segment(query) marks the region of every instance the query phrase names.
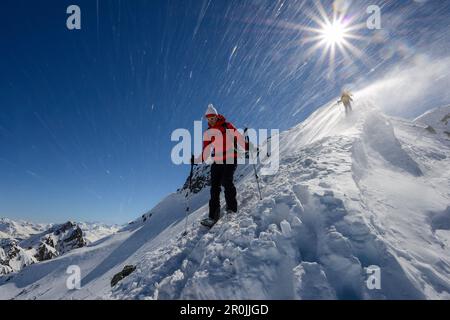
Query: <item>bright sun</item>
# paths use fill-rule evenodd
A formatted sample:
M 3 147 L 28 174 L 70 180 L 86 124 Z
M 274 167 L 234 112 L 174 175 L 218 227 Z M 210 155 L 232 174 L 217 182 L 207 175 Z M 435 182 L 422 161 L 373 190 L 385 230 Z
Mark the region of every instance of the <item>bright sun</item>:
M 331 18 L 319 0 L 315 4 L 316 11 L 306 11 L 311 21 L 316 26 L 288 24 L 286 27 L 290 29 L 297 29 L 306 34 L 303 37 L 301 41 L 301 47 L 306 49 L 303 57 L 309 58 L 315 54 L 319 53 L 316 64 L 321 67 L 328 57 L 328 71 L 327 76 L 333 79 L 335 69 L 336 57 L 339 62 L 343 61 L 351 63 L 358 59 L 365 63 L 366 57 L 364 57 L 363 52 L 352 43 L 356 41 L 365 40 L 365 37 L 358 35 L 356 32 L 366 27 L 365 23 L 354 24 L 357 16 L 353 16 L 348 13 L 348 9 L 339 11 L 333 9 Z M 311 44 L 308 48 L 304 46 Z
M 343 44 L 344 41 L 347 35 L 347 31 L 345 25 L 341 22 L 338 20 L 336 20 L 332 23 L 328 23 L 324 25 L 322 30 L 321 31 L 322 37 L 323 35 L 323 40 L 330 46 L 339 45 Z

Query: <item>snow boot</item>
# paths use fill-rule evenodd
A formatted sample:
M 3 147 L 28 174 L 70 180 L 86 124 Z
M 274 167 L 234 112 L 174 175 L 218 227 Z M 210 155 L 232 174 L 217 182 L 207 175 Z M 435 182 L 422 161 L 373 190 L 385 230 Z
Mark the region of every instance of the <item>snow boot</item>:
M 201 225 L 205 226 L 206 227 L 211 228 L 216 224 L 218 220 L 215 220 L 208 218 L 201 220 Z

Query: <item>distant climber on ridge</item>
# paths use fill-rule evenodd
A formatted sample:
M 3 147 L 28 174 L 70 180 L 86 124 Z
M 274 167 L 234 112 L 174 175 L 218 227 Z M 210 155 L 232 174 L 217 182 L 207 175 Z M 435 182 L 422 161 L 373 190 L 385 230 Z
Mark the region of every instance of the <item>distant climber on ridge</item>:
M 352 111 L 352 107 L 351 103 L 353 102 L 352 95 L 350 92 L 346 91 L 344 91 L 341 96 L 341 98 L 338 102 L 337 101 L 338 105 L 342 103 L 344 104 L 346 115 L 350 114 Z
M 224 186 L 227 214 L 236 213 L 238 209 L 236 197 L 237 192 L 234 183 L 234 173 L 237 167 L 238 151 L 238 145 L 246 151 L 250 148 L 242 134 L 229 122 L 227 122 L 224 116 L 219 114 L 212 104 L 209 104 L 205 115 L 208 122 L 208 128 L 205 132 L 203 138 L 203 150 L 202 155 L 194 159 L 194 163 L 200 163 L 211 157 L 213 163 L 211 166 L 211 183 L 209 207 L 209 218 L 202 221 L 201 224 L 208 227 L 212 227 L 220 218 L 220 200 L 221 186 Z

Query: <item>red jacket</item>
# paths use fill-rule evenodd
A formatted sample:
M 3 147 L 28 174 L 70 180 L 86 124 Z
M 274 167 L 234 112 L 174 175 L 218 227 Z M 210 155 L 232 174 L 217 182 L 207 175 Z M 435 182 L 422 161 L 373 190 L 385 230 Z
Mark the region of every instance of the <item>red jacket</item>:
M 230 123 L 226 121 L 225 117 L 219 114 L 216 124 L 213 126 L 209 126 L 208 130 L 204 133 L 203 140 L 203 146 L 202 161 L 209 157 L 212 148 L 214 149 L 213 158 L 214 161 L 220 163 L 226 163 L 227 159 L 238 159 L 238 145 L 242 147 L 243 149 L 248 150 L 249 146 L 242 134 Z

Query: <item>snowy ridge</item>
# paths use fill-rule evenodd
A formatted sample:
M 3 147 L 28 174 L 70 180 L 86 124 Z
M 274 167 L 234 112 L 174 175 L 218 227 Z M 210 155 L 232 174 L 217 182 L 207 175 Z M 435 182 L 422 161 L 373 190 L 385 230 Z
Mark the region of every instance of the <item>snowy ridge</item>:
M 207 214 L 208 188 L 204 187 L 190 197 L 191 208 L 187 236 L 183 237 L 186 198 L 183 191 L 170 195 L 147 214 L 121 230 L 91 246 L 75 250 L 53 260 L 30 266 L 13 278 L 0 278 L 0 298 L 39 299 L 403 299 L 450 298 L 450 227 L 447 222 L 450 202 L 450 173 L 441 169 L 450 167 L 450 147 L 421 126 L 387 117 L 369 103 L 357 101 L 353 115 L 346 119 L 343 108 L 328 105 L 319 109 L 304 122 L 280 135 L 280 169 L 277 175 L 262 177 L 263 201 L 258 201 L 255 181 L 250 166 L 241 166 L 236 173 L 240 214 L 223 218 L 209 233 L 197 224 Z M 73 264 L 80 266 L 82 273 L 82 290 L 70 291 L 65 286 L 66 268 Z M 381 269 L 381 290 L 370 290 L 366 285 L 366 268 L 374 265 Z M 126 265 L 134 265 L 137 269 L 111 289 L 110 280 Z

